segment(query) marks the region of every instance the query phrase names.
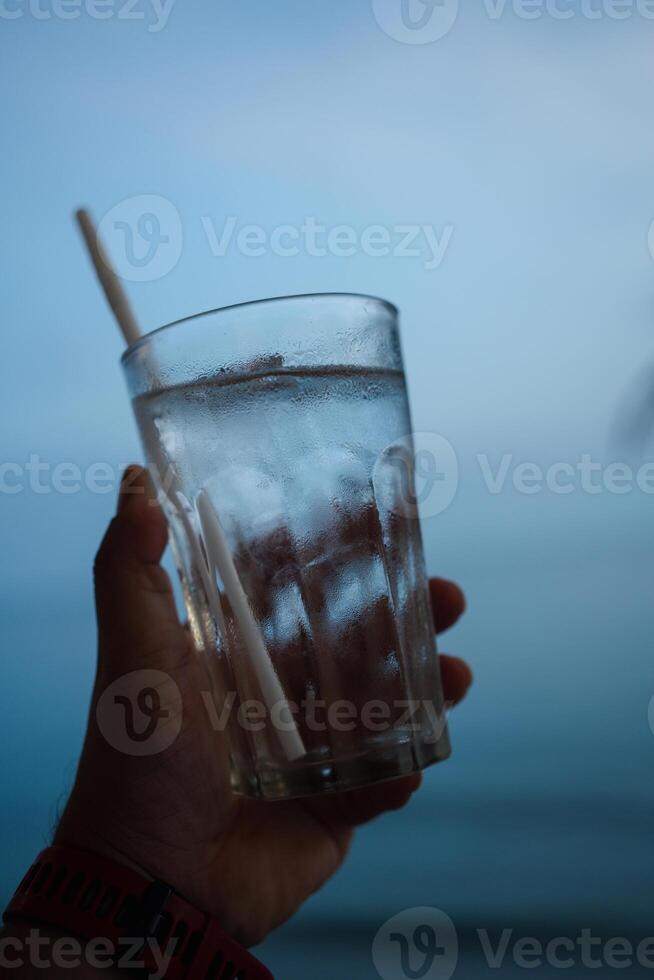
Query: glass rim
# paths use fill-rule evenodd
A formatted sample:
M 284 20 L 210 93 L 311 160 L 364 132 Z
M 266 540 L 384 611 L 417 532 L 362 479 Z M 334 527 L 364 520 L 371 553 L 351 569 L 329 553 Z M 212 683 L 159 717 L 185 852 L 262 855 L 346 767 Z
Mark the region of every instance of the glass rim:
M 164 332 L 188 322 L 212 315 L 228 313 L 236 310 L 265 305 L 275 305 L 290 301 L 322 299 L 357 299 L 375 303 L 386 308 L 394 316 L 399 316 L 399 310 L 394 304 L 383 298 L 362 293 L 344 292 L 320 292 L 316 293 L 291 294 L 248 301 L 210 309 L 176 319 L 160 326 L 144 334 L 126 348 L 119 361 L 124 365 L 130 357 L 154 338 Z

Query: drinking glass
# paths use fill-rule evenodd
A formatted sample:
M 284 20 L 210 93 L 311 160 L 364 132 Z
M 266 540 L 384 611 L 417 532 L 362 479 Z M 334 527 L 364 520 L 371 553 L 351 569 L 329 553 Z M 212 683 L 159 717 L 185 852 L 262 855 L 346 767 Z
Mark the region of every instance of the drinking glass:
M 397 309 L 381 299 L 345 294 L 323 294 L 264 300 L 200 314 L 171 324 L 141 338 L 124 353 L 123 365 L 148 465 L 167 521 L 195 645 L 207 665 L 207 722 L 227 731 L 234 792 L 274 800 L 345 789 L 407 774 L 447 757 L 450 751 L 414 491 L 411 425 L 399 338 Z

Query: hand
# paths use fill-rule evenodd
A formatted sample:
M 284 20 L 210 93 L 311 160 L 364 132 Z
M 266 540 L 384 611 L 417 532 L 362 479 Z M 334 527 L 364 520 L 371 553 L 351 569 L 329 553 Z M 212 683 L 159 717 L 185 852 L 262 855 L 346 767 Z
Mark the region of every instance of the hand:
M 217 917 L 225 929 L 244 945 L 254 945 L 285 920 L 338 869 L 346 856 L 356 826 L 406 804 L 421 782 L 420 774 L 348 792 L 301 800 L 272 803 L 232 796 L 224 737 L 212 730 L 199 692 L 207 689 L 206 664 L 194 648 L 187 630 L 178 619 L 170 581 L 159 563 L 168 540 L 164 517 L 149 495 L 147 473 L 130 471 L 130 493 L 123 484 L 117 512 L 96 559 L 96 599 L 99 634 L 98 666 L 86 738 L 75 784 L 54 841 L 84 848 L 138 867 L 167 882 L 193 904 Z M 161 670 L 174 679 L 182 695 L 183 719 L 179 738 L 162 753 L 146 757 L 123 754 L 110 746 L 97 728 L 96 705 L 105 687 L 120 676 L 139 669 Z M 436 578 L 429 583 L 441 630 L 450 627 L 464 611 L 464 597 L 456 585 Z M 461 660 L 443 656 L 440 661 L 447 701 L 461 701 L 471 682 L 471 671 Z

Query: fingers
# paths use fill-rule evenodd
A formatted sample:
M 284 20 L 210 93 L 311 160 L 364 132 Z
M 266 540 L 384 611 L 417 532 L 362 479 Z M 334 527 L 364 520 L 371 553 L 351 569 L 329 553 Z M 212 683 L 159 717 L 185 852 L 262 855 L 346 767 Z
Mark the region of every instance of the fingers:
M 422 773 L 415 773 L 405 777 L 367 786 L 363 788 L 303 801 L 305 806 L 320 820 L 334 824 L 353 828 L 368 822 L 385 813 L 403 808 L 410 800 L 414 792 L 420 787 L 422 780 Z
M 436 629 L 437 633 L 444 632 L 455 624 L 464 612 L 466 608 L 466 600 L 463 592 L 456 583 L 440 578 L 431 578 L 429 582 L 429 588 Z
M 440 655 L 440 665 L 445 701 L 456 704 L 463 700 L 473 682 L 473 673 L 466 662 L 458 658 L 445 655 Z
M 443 632 L 455 624 L 465 611 L 466 603 L 464 594 L 457 584 L 445 579 L 433 578 L 429 582 L 429 586 L 435 623 L 437 632 Z M 440 663 L 445 700 L 456 705 L 464 698 L 473 681 L 471 668 L 461 659 L 441 654 Z
M 94 568 L 101 671 L 115 674 L 147 667 L 166 669 L 171 659 L 179 656 L 186 645 L 185 634 L 178 620 L 172 588 L 168 576 L 159 564 L 166 544 L 167 534 L 164 517 L 154 501 L 146 471 L 138 467 L 130 467 L 123 477 L 116 516 L 110 524 L 97 556 Z
M 413 795 L 419 788 L 422 782 L 422 773 L 415 773 L 406 777 L 369 786 L 362 790 L 355 791 L 345 795 L 351 798 L 345 802 L 349 808 L 350 826 L 356 826 L 369 821 L 384 813 L 401 809 L 407 805 Z
M 133 550 L 134 555 L 140 562 L 158 564 L 164 552 L 167 540 L 166 524 L 162 513 L 156 502 L 147 471 L 140 466 L 132 465 L 127 468 L 122 478 L 117 506 L 117 517 L 123 525 L 131 527 L 131 535 L 129 548 Z
M 419 772 L 406 777 L 371 785 L 359 790 L 348 791 L 306 803 L 319 819 L 328 819 L 352 828 L 368 822 L 389 811 L 400 809 L 406 805 L 421 784 L 422 777 Z M 466 663 L 458 658 L 441 654 L 440 661 L 444 692 L 446 702 L 457 704 L 464 698 L 473 680 L 472 671 Z
M 349 791 L 311 801 L 306 804 L 319 819 L 332 821 L 350 827 L 355 827 L 368 822 L 387 812 L 400 809 L 407 805 L 413 795 L 420 787 L 422 780 L 421 772 L 406 777 L 371 785 L 359 790 Z M 445 700 L 456 705 L 464 698 L 473 680 L 472 671 L 466 663 L 458 658 L 441 654 L 440 661 Z

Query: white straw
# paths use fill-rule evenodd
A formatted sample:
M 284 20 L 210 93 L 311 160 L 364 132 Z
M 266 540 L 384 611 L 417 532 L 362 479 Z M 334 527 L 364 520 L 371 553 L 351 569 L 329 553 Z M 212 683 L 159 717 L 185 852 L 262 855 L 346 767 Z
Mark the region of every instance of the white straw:
M 271 713 L 274 707 L 281 705 L 288 707 L 288 702 L 239 578 L 221 525 L 206 491 L 201 491 L 197 499 L 198 512 L 205 540 L 208 563 L 205 559 L 189 515 L 190 506 L 174 478 L 169 494 L 176 504 L 207 594 L 207 601 L 219 627 L 225 636 L 223 615 L 215 582 L 215 569 L 223 582 L 228 599 L 238 623 L 264 698 Z M 141 332 L 124 291 L 87 210 L 78 209 L 76 217 L 97 276 L 127 344 L 131 345 L 141 337 Z M 284 730 L 277 722 L 275 729 L 281 746 L 290 761 L 294 761 L 306 755 L 306 749 L 290 711 Z
M 128 299 L 100 240 L 89 213 L 86 209 L 79 209 L 74 213 L 91 258 L 95 272 L 128 346 L 138 340 L 141 334 Z
M 226 593 L 252 661 L 264 699 L 271 710 L 274 705 L 279 710 L 286 708 L 287 718 L 281 726 L 279 718 L 275 727 L 281 744 L 289 760 L 294 761 L 306 755 L 306 750 L 289 708 L 288 702 L 278 676 L 268 654 L 260 628 L 256 621 L 238 576 L 224 531 L 206 490 L 200 490 L 196 502 L 207 550 L 217 567 Z

